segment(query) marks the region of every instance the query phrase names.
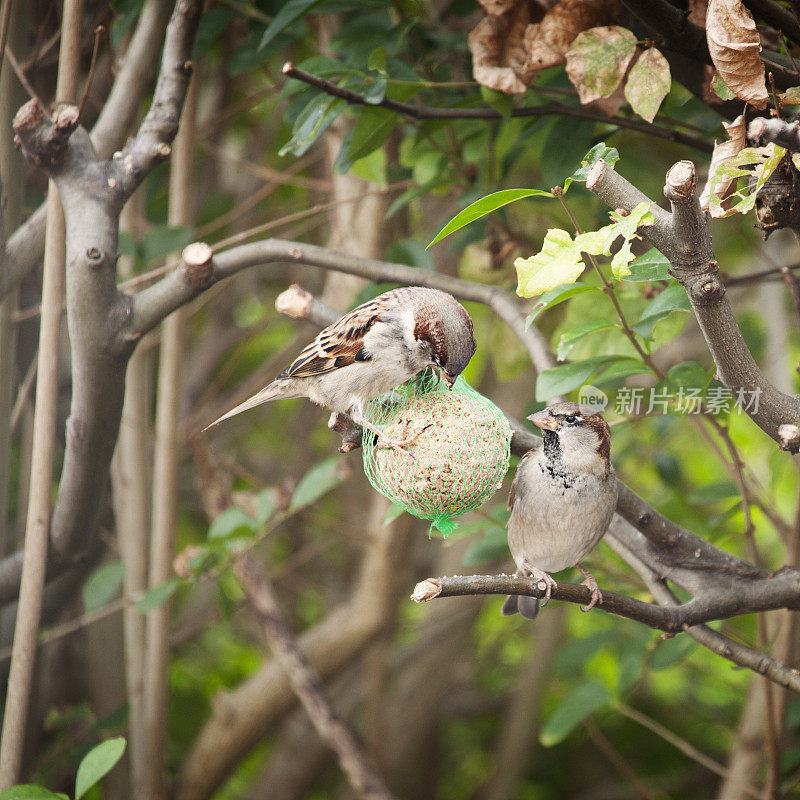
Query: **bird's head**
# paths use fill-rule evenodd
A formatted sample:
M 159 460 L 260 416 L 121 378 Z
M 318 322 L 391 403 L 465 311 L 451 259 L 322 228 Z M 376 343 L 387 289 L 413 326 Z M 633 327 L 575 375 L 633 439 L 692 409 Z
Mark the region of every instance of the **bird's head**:
M 577 468 L 594 470 L 598 467 L 609 468 L 611 437 L 609 426 L 601 415 L 592 407 L 576 403 L 567 402 L 553 405 L 528 417 L 529 420 L 542 429 L 545 455 L 552 460 L 560 460 Z
M 420 344 L 429 360 L 429 365 L 437 368 L 450 388 L 466 367 L 475 352 L 476 348 L 471 317 L 464 307 L 450 295 L 438 290 L 426 289 L 415 310 L 414 327 L 414 339 Z

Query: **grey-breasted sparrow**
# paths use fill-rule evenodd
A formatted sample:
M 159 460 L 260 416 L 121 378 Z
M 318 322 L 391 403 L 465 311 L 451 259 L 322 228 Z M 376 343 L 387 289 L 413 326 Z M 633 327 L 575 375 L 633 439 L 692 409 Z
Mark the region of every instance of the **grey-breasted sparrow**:
M 602 416 L 589 407 L 573 403 L 559 403 L 528 417 L 543 433 L 542 446 L 527 453 L 519 462 L 511 489 L 508 505 L 511 512 L 507 528 L 509 547 L 517 567 L 517 574 L 529 576 L 546 584 L 543 606 L 558 585 L 548 573 L 576 566 L 585 578 L 583 582 L 592 592 L 591 602 L 583 609 L 588 610 L 603 599 L 595 580 L 579 563 L 595 546 L 606 532 L 614 513 L 617 499 L 617 484 L 614 470 L 610 463 L 610 430 Z M 538 612 L 539 600 L 530 596 L 508 596 L 502 611 L 507 616 L 517 612 L 532 620 Z
M 368 423 L 364 415 L 365 406 L 371 400 L 403 383 L 428 366 L 438 368 L 450 388 L 467 365 L 476 349 L 471 318 L 465 308 L 446 292 L 422 287 L 405 287 L 386 292 L 359 306 L 322 331 L 275 380 L 257 393 L 213 422 L 209 427 L 270 400 L 305 397 L 336 412 L 349 415 L 358 423 L 382 437 L 383 433 Z M 384 437 L 388 445 L 404 444 Z

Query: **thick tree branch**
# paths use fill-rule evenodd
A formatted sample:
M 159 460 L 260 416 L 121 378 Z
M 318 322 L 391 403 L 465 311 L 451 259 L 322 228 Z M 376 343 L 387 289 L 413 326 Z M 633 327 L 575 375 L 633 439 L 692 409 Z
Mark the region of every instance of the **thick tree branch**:
M 481 303 L 491 308 L 511 328 L 527 349 L 534 364 L 554 364 L 545 339 L 534 326 L 526 327 L 523 306 L 502 289 L 398 264 L 344 254 L 327 248 L 301 243 L 270 239 L 232 248 L 214 255 L 210 267 L 197 279 L 194 256 L 188 261 L 184 250 L 184 260 L 178 268 L 155 284 L 130 299 L 131 309 L 130 315 L 118 332 L 116 347 L 123 349 L 132 347 L 139 338 L 175 309 L 197 296 L 214 284 L 249 267 L 274 263 L 299 263 L 356 275 L 373 280 L 425 286 L 444 290 L 463 300 Z
M 125 367 L 130 352 L 122 353 L 113 349 L 116 333 L 128 313 L 127 298 L 117 291 L 115 270 L 120 208 L 144 173 L 126 168 L 126 158 L 118 159 L 129 177 L 120 180 L 115 163 L 100 160 L 85 129 L 75 126 L 75 113 L 69 106 L 60 110 L 51 121 L 33 100 L 18 112 L 15 129 L 26 155 L 53 178 L 59 189 L 67 224 L 67 315 L 72 347 L 73 391 L 59 491 L 50 526 L 51 568 L 61 568 L 81 559 L 89 548 L 108 481 L 109 466 L 118 433 L 124 391 Z M 153 107 L 131 145 L 132 163 L 150 169 L 156 161 L 137 161 L 137 153 L 150 152 L 153 139 L 174 135 L 186 89 L 184 65 L 189 56 L 200 7 L 198 0 L 178 0 L 171 19 L 163 56 L 164 67 L 155 91 Z M 0 574 L 12 580 L 0 587 L 12 590 L 3 600 L 14 598 L 18 559 L 14 557 Z
M 377 105 L 397 112 L 415 120 L 442 119 L 503 119 L 503 115 L 491 108 L 445 108 L 420 106 L 384 98 L 380 103 L 371 104 L 361 95 L 287 63 L 282 70 L 286 76 L 315 87 L 329 95 L 337 97 L 352 105 Z M 553 103 L 547 103 L 539 106 L 516 108 L 511 111 L 511 117 L 562 116 L 591 120 L 635 131 L 650 136 L 686 145 L 700 151 L 709 153 L 713 152 L 713 145 L 689 134 L 660 127 L 642 120 L 607 115 L 591 108 Z
M 235 562 L 234 568 L 251 605 L 256 613 L 277 659 L 288 675 L 292 688 L 306 711 L 318 733 L 337 755 L 341 768 L 355 793 L 366 800 L 392 800 L 392 796 L 351 732 L 333 709 L 326 693 L 299 647 L 282 614 L 269 584 L 261 575 L 250 554 L 245 554 Z
M 117 73 L 116 80 L 91 133 L 91 138 L 100 158 L 107 159 L 125 141 L 154 75 L 172 5 L 171 0 L 148 0 L 143 7 L 133 36 Z M 0 299 L 17 286 L 25 276 L 41 262 L 44 248 L 44 233 L 47 203 L 43 203 L 10 237 L 7 244 L 3 270 L 0 274 Z
M 748 349 L 727 299 L 713 252 L 706 217 L 700 208 L 696 195 L 696 172 L 692 162 L 681 161 L 674 165 L 667 174 L 665 193 L 672 206 L 672 214 L 653 204 L 651 208 L 655 218 L 653 225 L 642 228 L 642 234 L 670 261 L 672 273 L 685 288 L 701 330 L 714 360 L 720 381 L 731 390 L 742 408 L 767 435 L 780 443 L 779 428 L 785 424 L 800 425 L 800 401 L 778 390 L 760 370 Z M 602 160 L 593 167 L 587 179 L 587 188 L 612 208 L 629 211 L 640 202 L 653 202 Z

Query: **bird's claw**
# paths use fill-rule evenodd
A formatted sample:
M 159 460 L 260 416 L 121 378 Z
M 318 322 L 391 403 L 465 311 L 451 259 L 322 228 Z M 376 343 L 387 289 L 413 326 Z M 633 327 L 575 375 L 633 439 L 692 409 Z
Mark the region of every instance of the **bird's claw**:
M 587 587 L 591 593 L 590 601 L 586 606 L 582 606 L 581 609 L 584 612 L 588 612 L 597 605 L 603 603 L 603 596 L 593 575 L 579 565 L 577 565 L 577 569 L 584 575 L 584 580 L 580 583 Z
M 537 587 L 545 593 L 540 599 L 540 606 L 543 608 L 551 598 L 553 591 L 557 590 L 558 586 L 557 582 L 548 573 L 533 565 L 526 561 L 523 566 L 526 572 L 532 580 L 537 581 Z

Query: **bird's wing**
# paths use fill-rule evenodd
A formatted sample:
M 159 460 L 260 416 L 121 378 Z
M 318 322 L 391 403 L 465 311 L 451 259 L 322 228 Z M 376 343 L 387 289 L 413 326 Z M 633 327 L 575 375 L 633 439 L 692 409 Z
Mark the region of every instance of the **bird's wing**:
M 278 379 L 314 377 L 357 362 L 369 360 L 371 356 L 364 347 L 364 338 L 375 323 L 381 321 L 385 308 L 382 296 L 361 305 L 321 332 L 298 356 L 293 363 L 278 375 Z
M 507 510 L 513 510 L 516 497 L 516 484 L 520 474 L 520 469 L 525 459 L 527 459 L 533 451 L 529 451 L 520 458 L 510 489 L 507 505 Z

